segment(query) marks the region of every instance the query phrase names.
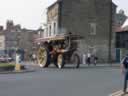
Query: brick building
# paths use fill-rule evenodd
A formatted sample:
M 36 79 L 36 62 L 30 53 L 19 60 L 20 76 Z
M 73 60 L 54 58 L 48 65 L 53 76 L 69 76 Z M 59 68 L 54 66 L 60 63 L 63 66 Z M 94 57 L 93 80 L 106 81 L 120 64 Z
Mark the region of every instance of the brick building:
M 5 51 L 5 35 L 2 33 L 0 33 L 0 54 L 4 54 L 5 53 L 4 49 Z
M 10 56 L 15 58 L 15 56 L 14 56 L 17 49 L 19 49 L 23 51 L 24 51 L 24 56 L 27 58 L 24 58 L 28 60 L 29 59 L 29 55 L 32 54 L 35 46 L 34 45 L 34 40 L 37 35 L 38 31 L 39 30 L 33 30 L 22 28 L 21 27 L 18 23 L 18 25 L 14 25 L 13 21 L 9 20 L 8 22 L 7 20 L 6 27 L 5 31 L 4 28 L 1 32 L 0 30 L 0 43 L 2 38 L 4 45 L 4 49 L 1 50 L 2 53 L 4 50 L 5 54 L 11 55 Z M 4 39 L 3 37 L 4 35 Z
M 99 62 L 107 62 L 115 59 L 115 45 L 114 47 L 115 40 L 112 38 L 115 36 L 113 31 L 112 33 L 112 25 L 114 20 L 113 18 L 115 17 L 116 9 L 117 6 L 110 0 L 57 0 L 55 3 L 48 7 L 47 18 L 47 26 L 46 36 L 51 36 L 59 34 L 64 34 L 68 32 L 72 32 L 73 34 L 80 35 L 84 36 L 85 39 L 80 41 L 79 42 L 81 57 L 84 52 L 85 54 L 89 52 L 98 56 L 99 60 Z

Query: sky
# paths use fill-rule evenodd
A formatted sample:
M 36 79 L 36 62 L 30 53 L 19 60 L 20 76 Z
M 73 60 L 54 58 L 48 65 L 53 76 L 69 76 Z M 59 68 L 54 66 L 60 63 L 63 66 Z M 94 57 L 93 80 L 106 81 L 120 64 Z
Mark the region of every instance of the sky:
M 21 24 L 22 28 L 35 29 L 37 29 L 41 26 L 46 22 L 46 14 L 47 10 L 46 8 L 54 2 L 57 0 L 0 0 L 0 25 L 4 25 L 5 27 L 6 21 L 7 20 L 13 20 L 15 24 Z M 118 10 L 120 9 L 124 9 L 124 10 L 128 16 L 128 8 L 127 3 L 128 5 L 128 0 L 113 0 L 114 4 L 115 2 L 117 6 L 118 4 Z
M 117 11 L 121 9 L 123 9 L 125 12 L 127 16 L 128 14 L 128 7 L 127 3 L 128 5 L 128 0 L 112 0 L 117 6 Z

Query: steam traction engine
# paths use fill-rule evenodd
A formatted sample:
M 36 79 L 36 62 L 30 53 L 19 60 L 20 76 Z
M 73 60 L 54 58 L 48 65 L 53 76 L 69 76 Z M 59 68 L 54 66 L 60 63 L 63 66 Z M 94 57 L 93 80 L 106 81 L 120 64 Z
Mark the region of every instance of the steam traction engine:
M 61 68 L 60 69 L 64 67 L 66 63 L 67 64 L 72 64 L 76 67 L 74 68 L 79 68 L 81 61 L 80 57 L 82 57 L 79 54 L 77 48 L 78 50 L 78 40 L 82 39 L 82 37 L 77 35 L 67 34 L 69 35 L 58 35 L 53 37 L 41 38 L 36 39 L 36 43 L 38 47 L 37 54 L 37 60 L 40 67 L 48 67 L 52 62 L 57 68 Z

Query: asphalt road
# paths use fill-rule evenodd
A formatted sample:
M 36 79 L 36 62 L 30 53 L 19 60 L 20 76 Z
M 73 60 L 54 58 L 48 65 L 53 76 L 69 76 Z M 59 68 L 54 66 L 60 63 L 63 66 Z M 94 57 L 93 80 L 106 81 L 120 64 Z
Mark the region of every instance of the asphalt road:
M 122 76 L 119 68 L 115 67 L 111 67 L 99 66 L 95 67 L 91 66 L 91 67 L 84 66 L 79 69 L 73 69 L 72 67 L 68 67 L 64 69 L 60 70 L 53 67 L 51 68 L 43 69 L 37 68 L 35 72 L 19 74 L 0 74 L 0 96 L 109 96 L 109 94 L 110 94 L 121 89 L 122 87 L 123 76 Z

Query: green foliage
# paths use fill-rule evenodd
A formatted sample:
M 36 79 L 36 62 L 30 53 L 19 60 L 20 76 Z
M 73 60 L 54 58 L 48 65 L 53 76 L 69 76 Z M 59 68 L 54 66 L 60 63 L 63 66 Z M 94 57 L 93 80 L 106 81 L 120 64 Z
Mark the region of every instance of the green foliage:
M 0 67 L 14 67 L 15 65 L 16 64 L 4 63 L 0 63 Z

